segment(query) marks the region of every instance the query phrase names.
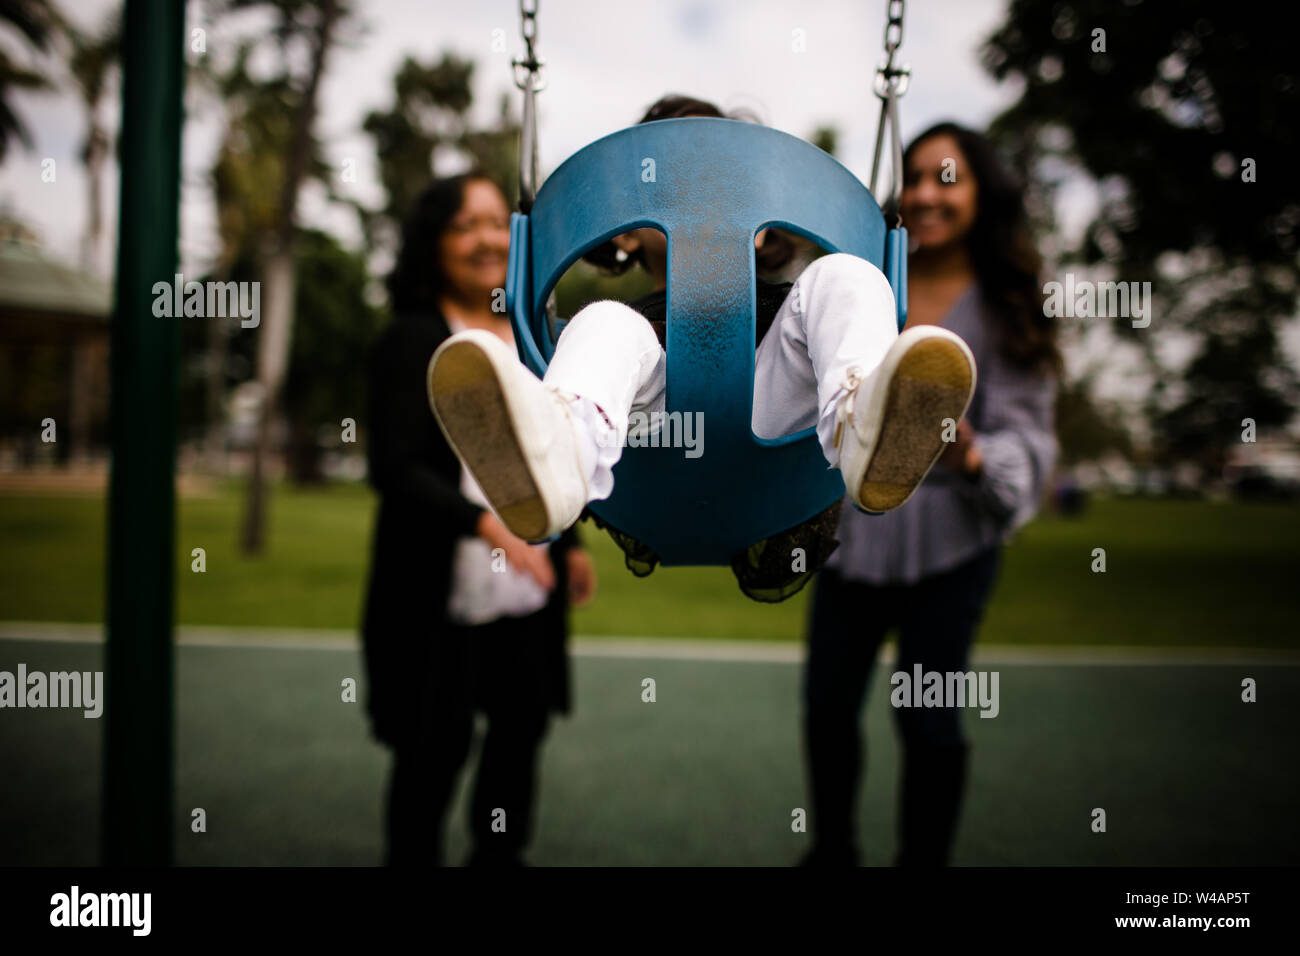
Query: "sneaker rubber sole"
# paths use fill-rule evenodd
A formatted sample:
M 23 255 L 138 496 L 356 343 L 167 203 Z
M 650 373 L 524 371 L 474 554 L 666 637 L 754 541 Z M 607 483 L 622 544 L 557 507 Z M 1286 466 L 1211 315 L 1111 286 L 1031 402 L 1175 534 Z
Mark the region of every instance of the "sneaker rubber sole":
M 512 533 L 530 542 L 545 538 L 548 526 L 546 507 L 536 481 L 530 471 L 496 369 L 485 351 L 472 341 L 450 344 L 429 368 L 429 397 L 442 431 L 483 492 L 497 515 Z
M 901 357 L 888 386 L 882 429 L 863 477 L 858 498 L 864 510 L 883 513 L 902 505 L 915 491 L 945 449 L 943 419 L 960 422 L 970 401 L 974 382 L 973 367 L 963 347 L 946 339 L 933 338 L 920 340 Z

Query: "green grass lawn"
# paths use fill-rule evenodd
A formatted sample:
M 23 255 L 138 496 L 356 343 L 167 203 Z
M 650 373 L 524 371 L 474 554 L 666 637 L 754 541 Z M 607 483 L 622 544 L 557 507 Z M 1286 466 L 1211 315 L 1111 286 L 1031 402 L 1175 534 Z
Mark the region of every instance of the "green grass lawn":
M 1128 499 L 1098 501 L 1081 520 L 1042 517 L 1011 543 L 981 639 L 991 643 L 1294 647 L 1294 589 L 1300 576 L 1300 508 L 1288 505 Z M 316 490 L 278 489 L 273 497 L 268 552 L 255 560 L 241 557 L 235 547 L 241 503 L 238 488 L 181 501 L 177 537 L 178 620 L 183 624 L 354 629 L 359 620 L 375 501 L 366 487 L 345 485 Z M 802 634 L 808 592 L 780 605 L 759 605 L 742 596 L 727 568 L 658 569 L 648 579 L 635 579 L 622 565 L 621 552 L 603 533 L 588 525 L 582 532 L 598 563 L 599 589 L 595 603 L 574 613 L 574 631 L 586 635 L 674 636 L 793 640 Z M 0 619 L 94 622 L 103 618 L 104 499 L 0 495 Z M 191 550 L 205 548 L 207 573 L 191 572 Z M 1106 549 L 1107 573 L 1091 572 L 1092 550 Z

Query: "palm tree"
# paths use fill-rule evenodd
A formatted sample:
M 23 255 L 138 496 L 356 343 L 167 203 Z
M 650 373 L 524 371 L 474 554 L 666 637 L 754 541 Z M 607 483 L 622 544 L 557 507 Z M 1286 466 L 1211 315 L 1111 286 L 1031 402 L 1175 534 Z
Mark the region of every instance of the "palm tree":
M 30 133 L 11 103 L 11 92 L 18 89 L 37 90 L 50 88 L 51 84 L 45 76 L 11 60 L 4 49 L 0 46 L 0 163 L 5 159 L 10 142 L 16 139 L 29 149 L 33 146 Z M 47 52 L 53 38 L 63 29 L 64 22 L 62 16 L 49 0 L 0 0 L 0 24 L 7 24 L 16 29 L 33 49 L 41 53 Z
M 211 57 L 203 57 L 194 68 L 199 80 L 212 91 L 223 112 L 223 130 L 215 161 L 209 174 L 216 211 L 219 252 L 212 270 L 215 281 L 229 281 L 239 262 L 257 261 L 261 238 L 274 229 L 284 154 L 287 148 L 287 126 L 284 115 L 284 97 L 293 93 L 286 83 L 254 79 L 248 65 L 259 41 L 246 38 L 239 43 L 230 65 L 216 64 Z M 224 445 L 223 412 L 227 356 L 236 318 L 209 317 L 207 323 L 206 388 L 207 456 L 215 468 Z
M 267 7 L 277 16 L 272 38 L 281 57 L 281 70 L 267 85 L 274 88 L 280 101 L 278 109 L 265 117 L 282 135 L 282 150 L 272 157 L 274 202 L 271 220 L 259 233 L 263 309 L 258 329 L 257 376 L 262 396 L 241 537 L 241 549 L 249 554 L 262 552 L 265 540 L 267 464 L 271 454 L 272 433 L 288 363 L 295 299 L 294 272 L 297 231 L 296 207 L 300 188 L 306 179 L 317 172 L 319 147 L 313 131 L 318 107 L 318 95 L 328 56 L 352 14 L 345 0 L 224 0 L 217 8 L 232 12 Z M 295 76 L 292 50 L 306 45 L 306 72 Z
M 100 30 L 92 35 L 73 29 L 69 31 L 71 50 L 69 68 L 82 101 L 86 122 L 86 135 L 81 150 L 81 159 L 87 169 L 88 191 L 88 223 L 82 246 L 82 268 L 88 271 L 96 272 L 103 225 L 102 214 L 102 183 L 104 167 L 110 149 L 110 139 L 101 121 L 99 108 L 110 74 L 119 62 L 121 53 L 121 11 L 116 9 L 107 17 Z

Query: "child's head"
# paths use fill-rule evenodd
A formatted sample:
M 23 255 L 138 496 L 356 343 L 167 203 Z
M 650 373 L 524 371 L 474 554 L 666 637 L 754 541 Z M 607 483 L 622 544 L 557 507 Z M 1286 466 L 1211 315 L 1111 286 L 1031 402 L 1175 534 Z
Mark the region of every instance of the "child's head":
M 661 120 L 694 116 L 701 117 L 744 119 L 757 122 L 748 116 L 727 116 L 717 106 L 710 102 L 679 94 L 668 94 L 652 105 L 638 121 L 638 124 Z
M 667 275 L 667 238 L 659 229 L 645 227 L 615 237 L 587 253 L 583 258 L 605 271 L 615 274 L 622 274 L 638 263 L 662 284 Z M 758 123 L 757 117 L 747 111 L 736 111 L 728 116 L 711 102 L 679 94 L 668 94 L 652 105 L 637 123 L 688 117 L 726 118 Z M 793 247 L 788 238 L 775 230 L 765 229 L 760 232 L 756 242 L 756 259 L 759 272 L 774 272 L 787 263 L 793 255 Z

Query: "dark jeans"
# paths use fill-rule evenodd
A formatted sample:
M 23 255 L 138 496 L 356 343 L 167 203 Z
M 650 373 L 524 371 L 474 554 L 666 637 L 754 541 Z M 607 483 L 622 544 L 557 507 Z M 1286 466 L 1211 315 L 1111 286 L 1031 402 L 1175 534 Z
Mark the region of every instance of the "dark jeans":
M 536 635 L 529 618 L 506 618 L 484 625 L 451 629 L 439 639 L 454 644 L 453 654 L 441 653 L 441 660 L 463 654 L 467 659 L 463 684 L 438 697 L 434 716 L 419 734 L 394 748 L 386 825 L 388 866 L 443 866 L 443 831 L 447 810 L 454 796 L 457 779 L 470 751 L 476 712 L 486 715 L 487 725 L 469 809 L 469 828 L 473 843 L 469 865 L 517 865 L 531 837 L 535 805 L 537 762 L 549 721 L 549 709 L 539 696 L 537 675 L 519 663 L 529 658 L 517 645 Z
M 860 718 L 877 653 L 888 631 L 899 630 L 897 670 L 910 673 L 918 662 L 924 671 L 967 671 L 970 647 L 1001 561 L 996 546 L 951 570 L 907 586 L 877 586 L 845 579 L 832 568 L 822 571 L 812 602 L 804 692 L 804 743 L 812 806 L 813 850 L 807 862 L 856 863 L 858 859 L 856 813 L 859 782 L 866 765 Z M 960 708 L 895 708 L 894 713 L 902 744 L 898 865 L 945 866 L 952 845 L 964 787 L 969 748 L 962 729 Z

